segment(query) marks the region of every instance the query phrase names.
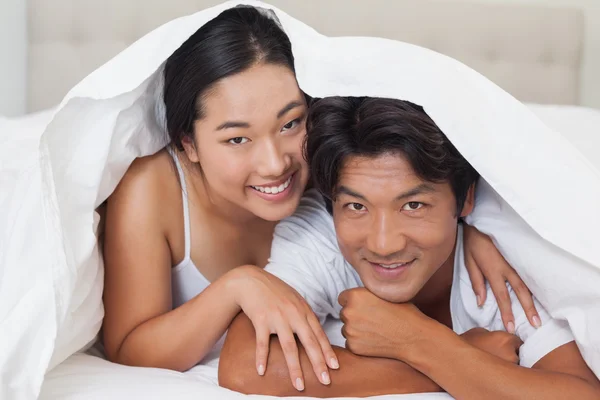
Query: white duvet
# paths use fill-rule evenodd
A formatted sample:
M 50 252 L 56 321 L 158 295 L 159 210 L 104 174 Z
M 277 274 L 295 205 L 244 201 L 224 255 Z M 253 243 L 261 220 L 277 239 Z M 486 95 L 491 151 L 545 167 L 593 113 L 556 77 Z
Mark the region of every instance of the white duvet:
M 29 117 L 29 121 L 0 121 L 0 399 L 49 399 L 212 398 L 227 399 L 239 396 L 215 386 L 215 364 L 202 365 L 185 374 L 158 370 L 121 367 L 84 354 L 71 355 L 94 341 L 102 321 L 102 262 L 96 243 L 97 216 L 93 210 L 110 195 L 134 158 L 152 153 L 164 146 L 160 101 L 160 72 L 163 61 L 202 24 L 239 2 L 231 2 L 171 22 L 150 33 L 78 84 L 55 110 Z M 600 223 L 600 168 L 586 139 L 569 140 L 571 126 L 565 126 L 566 137 L 546 125 L 535 115 L 554 115 L 542 107 L 534 108 L 535 113 L 475 72 L 452 59 L 412 45 L 376 38 L 327 38 L 275 8 L 293 44 L 300 87 L 312 96 L 343 95 L 367 95 L 402 98 L 421 104 L 493 190 L 482 191 L 472 223 L 493 236 L 500 249 L 552 315 L 568 321 L 586 360 L 598 375 L 600 371 L 600 254 L 598 227 Z M 420 395 L 413 398 L 446 397 L 442 395 Z

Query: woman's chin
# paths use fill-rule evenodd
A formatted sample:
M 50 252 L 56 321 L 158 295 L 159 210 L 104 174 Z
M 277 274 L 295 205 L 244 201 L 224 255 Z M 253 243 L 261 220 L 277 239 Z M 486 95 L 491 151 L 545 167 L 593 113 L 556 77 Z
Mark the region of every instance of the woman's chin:
M 286 203 L 282 204 L 268 206 L 268 205 L 257 207 L 252 207 L 255 209 L 252 210 L 255 215 L 260 218 L 267 221 L 276 222 L 280 221 L 292 215 L 295 211 L 299 203 L 299 198 L 298 201 L 287 201 Z
M 258 217 L 265 220 L 276 222 L 291 216 L 296 210 L 302 196 L 302 191 L 298 190 L 298 188 L 294 188 L 295 190 L 286 193 L 272 195 L 273 194 L 257 193 L 255 189 L 249 189 L 251 198 L 249 204 L 248 210 Z

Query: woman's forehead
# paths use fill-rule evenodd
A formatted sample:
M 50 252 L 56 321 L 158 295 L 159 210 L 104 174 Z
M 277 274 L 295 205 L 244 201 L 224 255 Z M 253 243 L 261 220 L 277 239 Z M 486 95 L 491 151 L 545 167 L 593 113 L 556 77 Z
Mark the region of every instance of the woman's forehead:
M 284 66 L 268 64 L 258 64 L 250 69 L 223 79 L 217 83 L 204 99 L 204 107 L 206 111 L 207 117 L 220 115 L 235 119 L 248 118 L 255 114 L 261 114 L 276 117 L 278 112 L 292 101 L 303 101 L 303 96 L 298 86 L 293 72 L 288 68 Z

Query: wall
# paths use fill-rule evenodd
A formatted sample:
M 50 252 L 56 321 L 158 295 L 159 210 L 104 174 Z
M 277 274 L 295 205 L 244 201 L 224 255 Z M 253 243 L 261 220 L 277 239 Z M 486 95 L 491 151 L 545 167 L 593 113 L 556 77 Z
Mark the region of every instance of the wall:
M 23 113 L 26 106 L 26 35 L 26 0 L 0 0 L 0 115 L 15 116 Z M 470 1 L 484 3 L 489 2 L 532 4 L 556 6 L 579 7 L 585 11 L 586 23 L 586 39 L 584 57 L 582 64 L 581 98 L 580 104 L 600 109 L 600 74 L 595 71 L 600 71 L 600 0 L 467 0 Z M 278 0 L 272 0 L 273 4 L 277 5 Z
M 0 0 L 0 115 L 11 116 L 17 116 L 25 112 L 26 102 L 26 77 L 27 73 L 26 54 L 27 47 L 26 32 L 26 0 Z
M 498 3 L 529 4 L 562 7 L 574 7 L 583 9 L 585 13 L 586 34 L 586 38 L 582 68 L 581 97 L 580 103 L 583 105 L 593 107 L 600 109 L 600 67 L 600 0 L 468 0 L 473 2 L 486 3 L 494 2 Z

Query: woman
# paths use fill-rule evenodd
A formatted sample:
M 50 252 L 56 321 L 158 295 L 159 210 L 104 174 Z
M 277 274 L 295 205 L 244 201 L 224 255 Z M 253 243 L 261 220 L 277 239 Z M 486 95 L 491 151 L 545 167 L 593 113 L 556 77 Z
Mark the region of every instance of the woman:
M 152 156 L 139 159 L 132 164 L 107 204 L 104 251 L 105 275 L 103 340 L 108 358 L 119 363 L 185 371 L 201 361 L 218 342 L 237 313 L 244 311 L 252 321 L 257 332 L 257 368 L 259 375 L 265 372 L 270 334 L 277 333 L 284 348 L 293 384 L 302 379 L 294 333 L 307 350 L 316 375 L 324 385 L 329 383 L 328 368 L 338 368 L 337 360 L 318 321 L 301 297 L 285 284 L 262 270 L 268 260 L 273 230 L 278 221 L 293 213 L 307 185 L 309 174 L 302 153 L 307 106 L 305 98 L 296 81 L 290 41 L 274 20 L 255 8 L 243 6 L 227 10 L 201 28 L 167 60 L 164 71 L 164 98 L 167 128 L 173 146 Z M 513 270 L 504 262 L 487 237 L 470 228 L 465 241 L 476 293 L 485 293 L 483 276 L 475 266 L 481 254 L 494 248 L 481 265 L 492 268 L 485 274 L 502 301 L 507 278 L 519 292 L 532 322 L 535 313 L 529 293 Z M 504 302 L 504 313 L 508 328 L 511 317 L 509 302 Z

